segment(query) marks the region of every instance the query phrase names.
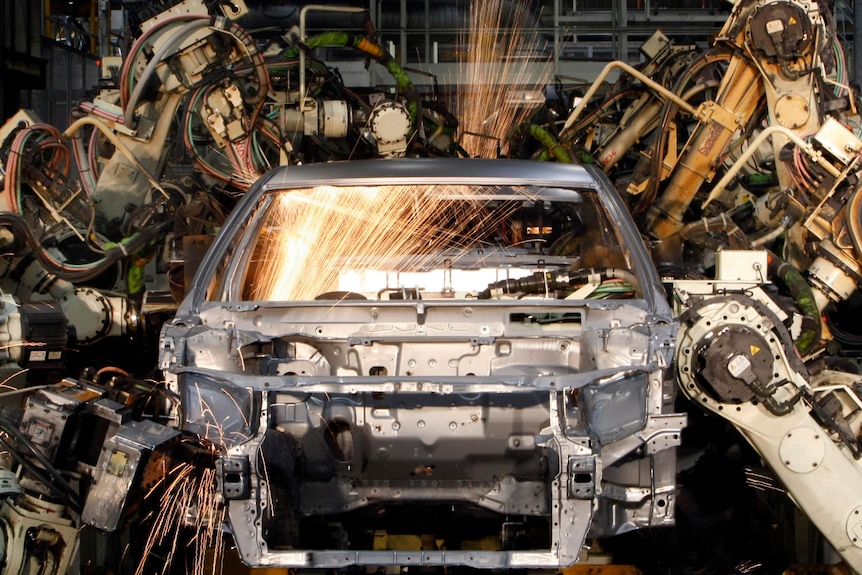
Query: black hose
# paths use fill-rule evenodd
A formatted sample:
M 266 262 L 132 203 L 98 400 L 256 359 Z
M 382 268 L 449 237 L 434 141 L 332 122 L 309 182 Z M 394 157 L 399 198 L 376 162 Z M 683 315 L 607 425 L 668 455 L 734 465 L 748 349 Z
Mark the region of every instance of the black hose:
M 270 85 L 268 70 L 262 54 L 260 53 L 254 40 L 245 29 L 241 27 L 234 22 L 222 17 L 214 17 L 210 25 L 214 28 L 226 31 L 234 37 L 245 49 L 257 76 L 257 88 L 253 94 L 245 94 L 244 100 L 245 104 L 254 105 L 262 101 L 267 95 Z
M 14 437 L 17 443 L 24 446 L 39 462 L 41 468 L 20 453 L 2 437 L 0 437 L 0 444 L 32 475 L 74 511 L 80 514 L 83 508 L 78 498 L 78 494 L 45 456 L 13 423 L 4 417 L 0 415 L 0 429 Z M 49 474 L 50 478 L 46 477 L 42 472 L 43 470 Z
M 12 233 L 13 239 L 12 245 L 20 248 L 14 253 L 19 256 L 24 247 L 29 248 L 45 270 L 60 278 L 74 283 L 93 279 L 121 260 L 148 246 L 155 238 L 161 235 L 174 223 L 170 220 L 147 228 L 118 243 L 107 245 L 102 258 L 85 265 L 73 266 L 57 261 L 42 245 L 36 237 L 23 216 L 10 212 L 0 212 L 0 228 L 6 228 Z
M 479 299 L 490 299 L 496 295 L 520 293 L 529 294 L 539 294 L 547 292 L 555 292 L 559 290 L 569 289 L 573 286 L 582 284 L 588 281 L 590 277 L 598 274 L 602 281 L 615 278 L 627 281 L 636 290 L 639 282 L 632 272 L 619 268 L 612 268 L 594 269 L 590 268 L 576 271 L 537 272 L 523 278 L 502 280 L 489 284 L 487 288 L 478 294 Z

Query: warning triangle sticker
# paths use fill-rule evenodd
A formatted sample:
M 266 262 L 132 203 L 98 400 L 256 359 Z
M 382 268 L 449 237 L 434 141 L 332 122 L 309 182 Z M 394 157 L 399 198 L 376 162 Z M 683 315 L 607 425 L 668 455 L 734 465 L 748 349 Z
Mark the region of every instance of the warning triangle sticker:
M 752 356 L 756 355 L 762 349 L 759 347 L 754 345 L 750 345 L 750 352 Z

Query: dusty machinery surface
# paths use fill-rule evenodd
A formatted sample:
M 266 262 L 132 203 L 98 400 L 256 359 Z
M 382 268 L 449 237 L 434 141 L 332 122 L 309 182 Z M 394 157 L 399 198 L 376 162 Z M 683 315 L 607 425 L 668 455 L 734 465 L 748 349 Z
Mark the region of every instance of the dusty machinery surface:
M 557 88 L 558 97 L 506 133 L 510 159 L 467 159 L 456 118 L 441 100 L 421 93 L 371 34 L 336 32 L 308 37 L 303 26 L 258 38 L 242 27 L 245 4 L 187 1 L 142 10 L 114 83 L 72 110 L 72 123 L 62 133 L 24 109 L 0 128 L 3 189 L 0 321 L 3 380 L 0 554 L 4 572 L 78 573 L 83 567 L 144 572 L 154 569 L 201 572 L 209 552 L 231 542 L 246 565 L 331 569 L 480 567 L 556 569 L 606 553 L 648 569 L 658 535 L 704 502 L 690 497 L 711 479 L 698 472 L 730 427 L 753 448 L 757 476 L 820 532 L 808 561 L 842 561 L 853 572 L 862 572 L 862 458 L 856 293 L 862 278 L 859 97 L 849 84 L 829 2 L 739 0 L 708 50 L 656 34 L 643 46 L 644 64 L 611 63 L 592 86 Z M 355 51 L 390 72 L 395 90 L 351 89 L 314 51 L 328 47 Z M 751 558 L 714 555 L 715 572 L 775 572 L 790 555 L 773 558 L 759 549 Z M 687 564 L 655 560 L 656 572 L 686 572 Z M 768 534 L 760 547 L 782 547 Z M 763 512 L 753 522 L 779 520 Z

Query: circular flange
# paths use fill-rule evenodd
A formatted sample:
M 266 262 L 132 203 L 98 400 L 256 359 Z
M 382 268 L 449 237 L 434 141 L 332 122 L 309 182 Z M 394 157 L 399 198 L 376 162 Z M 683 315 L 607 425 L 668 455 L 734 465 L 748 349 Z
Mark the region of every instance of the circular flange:
M 778 98 L 775 104 L 774 115 L 777 122 L 781 125 L 790 129 L 796 129 L 805 125 L 809 118 L 810 114 L 810 109 L 808 101 L 798 94 L 785 94 Z
M 779 445 L 779 455 L 783 464 L 792 471 L 798 473 L 806 473 L 818 468 L 824 460 L 826 448 L 823 436 L 823 432 L 803 427 L 789 430 L 782 439 Z
M 755 51 L 762 56 L 784 60 L 789 60 L 800 57 L 812 43 L 813 37 L 813 24 L 808 14 L 802 7 L 792 3 L 776 1 L 760 5 L 752 13 L 747 24 L 747 33 L 748 39 Z
M 391 144 L 402 140 L 408 136 L 410 132 L 411 122 L 409 114 L 402 106 L 394 103 L 385 103 L 373 109 L 371 123 L 372 134 L 380 143 L 387 144 Z
M 849 538 L 856 547 L 862 548 L 862 504 L 853 509 L 849 514 L 846 523 L 846 531 Z

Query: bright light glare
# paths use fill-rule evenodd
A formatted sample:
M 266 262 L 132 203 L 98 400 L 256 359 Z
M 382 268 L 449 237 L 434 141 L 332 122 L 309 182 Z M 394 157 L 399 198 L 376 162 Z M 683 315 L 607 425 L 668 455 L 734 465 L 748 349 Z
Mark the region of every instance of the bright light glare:
M 321 187 L 282 193 L 266 215 L 245 283 L 247 299 L 275 301 L 310 300 L 321 294 L 336 291 L 376 291 L 388 287 L 411 287 L 404 283 L 407 273 L 424 272 L 408 282 L 424 281 L 434 275 L 423 273 L 445 267 L 440 255 L 444 251 L 451 254 L 448 265 L 456 265 L 459 255 L 485 247 L 506 247 L 512 239 L 507 225 L 524 200 L 499 202 L 492 208 L 477 186 L 445 186 L 445 194 L 435 187 L 415 186 L 348 187 Z M 433 283 L 442 290 L 461 280 L 453 275 L 448 285 L 442 269 Z M 471 289 L 482 289 L 490 282 L 473 274 Z M 386 277 L 373 275 L 374 270 L 389 272 Z M 364 285 L 352 284 L 351 278 L 361 279 Z M 402 275 L 400 279 L 392 280 L 392 271 Z M 487 266 L 474 265 L 475 270 Z

